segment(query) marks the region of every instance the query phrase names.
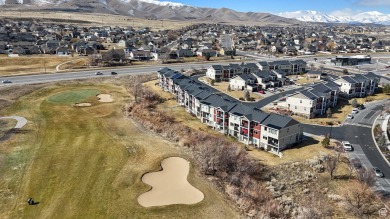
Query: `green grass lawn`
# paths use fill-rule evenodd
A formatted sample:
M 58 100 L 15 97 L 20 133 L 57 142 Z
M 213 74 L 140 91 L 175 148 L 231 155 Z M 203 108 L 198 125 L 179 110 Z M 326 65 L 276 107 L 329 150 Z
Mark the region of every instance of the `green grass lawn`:
M 72 90 L 64 92 L 59 93 L 49 97 L 48 100 L 49 101 L 54 103 L 67 104 L 77 103 L 85 101 L 92 97 L 93 97 L 101 93 L 101 91 L 96 89 L 84 89 L 80 90 Z
M 160 207 L 144 208 L 138 204 L 137 197 L 151 188 L 140 180 L 143 173 L 160 170 L 160 160 L 173 155 L 191 159 L 178 148 L 155 134 L 139 130 L 131 120 L 124 118 L 122 111 L 124 104 L 130 99 L 124 87 L 105 84 L 97 86 L 79 85 L 55 86 L 39 90 L 23 97 L 0 113 L 24 116 L 30 121 L 22 132 L 15 135 L 10 139 L 0 144 L 0 218 L 237 218 L 237 215 L 216 189 L 195 170 L 193 161 L 188 178 L 189 182 L 205 194 L 205 199 L 196 205 L 176 205 Z M 92 107 L 75 107 L 63 104 L 84 101 L 101 91 L 109 91 L 116 101 L 112 103 L 100 103 L 96 99 Z M 34 206 L 29 206 L 26 201 L 30 196 L 40 203 Z

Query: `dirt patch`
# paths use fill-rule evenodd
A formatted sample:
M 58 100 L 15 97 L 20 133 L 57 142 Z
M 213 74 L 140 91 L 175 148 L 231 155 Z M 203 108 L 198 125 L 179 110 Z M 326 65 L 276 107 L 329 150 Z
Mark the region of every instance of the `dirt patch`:
M 196 204 L 204 199 L 204 194 L 193 186 L 187 181 L 187 177 L 189 172 L 189 168 L 190 166 L 188 161 L 182 158 L 176 157 L 169 157 L 171 158 L 164 159 L 161 163 L 162 170 L 158 172 L 147 173 L 142 177 L 142 181 L 149 185 L 153 188 L 149 191 L 140 195 L 138 199 L 139 204 L 145 207 L 160 206 L 170 205 L 175 204 Z
M 88 107 L 92 105 L 91 103 L 77 103 L 73 106 L 82 107 Z
M 97 95 L 99 103 L 100 102 L 113 102 L 112 96 L 109 94 L 99 94 L 100 95 Z

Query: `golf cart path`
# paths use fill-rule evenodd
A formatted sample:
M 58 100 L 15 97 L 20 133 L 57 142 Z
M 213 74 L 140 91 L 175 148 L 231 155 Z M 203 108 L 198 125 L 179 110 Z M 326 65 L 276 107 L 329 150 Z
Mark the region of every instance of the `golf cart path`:
M 15 125 L 14 129 L 19 129 L 23 127 L 27 124 L 27 119 L 23 117 L 17 116 L 8 116 L 4 117 L 0 117 L 0 119 L 13 119 L 17 120 L 17 124 Z

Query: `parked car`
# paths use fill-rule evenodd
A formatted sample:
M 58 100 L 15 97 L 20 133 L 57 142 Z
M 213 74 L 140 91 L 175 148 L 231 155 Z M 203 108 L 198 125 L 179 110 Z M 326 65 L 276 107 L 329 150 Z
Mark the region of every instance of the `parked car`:
M 1 82 L 5 84 L 6 83 L 12 83 L 12 81 L 10 80 L 4 80 Z
M 115 72 L 111 72 L 111 75 L 117 75 L 119 73 Z
M 264 94 L 266 93 L 262 90 L 257 91 L 262 94 Z
M 365 107 L 362 103 L 361 105 L 359 105 L 358 109 L 361 110 L 365 109 Z
M 352 114 L 357 114 L 359 112 L 358 109 L 353 109 L 352 112 Z
M 101 72 L 96 72 L 95 75 L 103 75 L 103 73 Z
M 353 149 L 353 148 L 349 141 L 342 141 L 343 149 L 346 151 L 352 151 Z
M 353 114 L 348 114 L 347 117 L 347 119 L 353 119 L 354 118 Z
M 382 171 L 377 167 L 373 167 L 373 170 L 376 176 L 380 178 L 384 177 L 384 175 Z

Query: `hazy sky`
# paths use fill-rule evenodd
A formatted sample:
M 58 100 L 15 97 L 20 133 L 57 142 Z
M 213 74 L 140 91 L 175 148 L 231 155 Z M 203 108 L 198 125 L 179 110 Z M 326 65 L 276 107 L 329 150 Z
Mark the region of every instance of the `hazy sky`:
M 328 13 L 335 15 L 346 15 L 353 14 L 357 12 L 368 11 L 378 11 L 383 13 L 390 14 L 390 0 L 240 0 L 242 1 L 234 0 L 169 0 L 172 2 L 176 2 L 194 6 L 218 8 L 225 7 L 239 11 L 266 12 L 274 13 L 287 11 L 308 10 L 313 10 Z M 159 0 L 164 1 L 166 0 Z

